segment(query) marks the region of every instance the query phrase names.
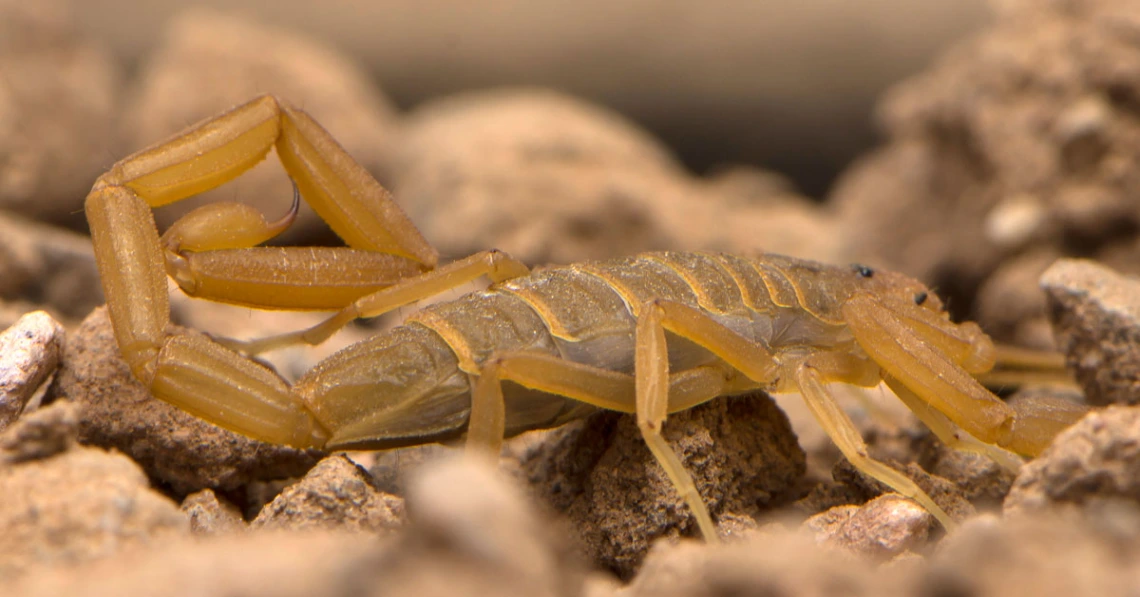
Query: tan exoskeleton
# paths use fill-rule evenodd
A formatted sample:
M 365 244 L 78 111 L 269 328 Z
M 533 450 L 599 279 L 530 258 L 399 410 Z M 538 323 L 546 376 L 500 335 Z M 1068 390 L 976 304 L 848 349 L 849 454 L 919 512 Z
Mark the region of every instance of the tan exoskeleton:
M 706 539 L 716 540 L 716 529 L 689 475 L 659 431 L 667 415 L 721 396 L 753 390 L 800 392 L 827 433 L 857 468 L 921 503 L 949 528 L 952 519 L 909 478 L 868 457 L 863 440 L 826 385 L 835 381 L 869 388 L 883 381 L 948 445 L 985 453 L 1010 467 L 1020 461 L 1002 448 L 1032 457 L 1084 409 L 1048 402 L 1025 403 L 1016 409 L 996 398 L 971 376 L 993 366 L 995 347 L 974 323 L 953 324 L 928 289 L 906 276 L 859 266 L 829 266 L 787 257 L 665 252 L 533 272 L 500 252 L 489 251 L 437 268 L 437 255 L 380 185 L 304 112 L 266 95 L 193 127 L 171 139 L 120 161 L 97 181 L 85 204 L 117 343 L 135 375 L 157 397 L 221 426 L 260 440 L 301 447 L 377 449 L 467 437 L 469 445 L 497 451 L 505 436 L 559 425 L 599 408 L 635 414 L 646 442 L 692 510 Z M 272 224 L 251 208 L 231 203 L 210 204 L 186 215 L 160 238 L 150 210 L 225 183 L 264 158 L 272 147 L 307 202 L 349 246 L 344 248 L 256 247 L 288 226 L 291 217 Z M 249 342 L 227 341 L 229 348 L 202 336 L 169 334 L 168 273 L 190 295 L 259 308 L 340 310 L 315 328 Z M 377 315 L 486 275 L 495 283 L 490 289 L 424 309 L 393 330 L 349 347 L 319 364 L 291 387 L 273 372 L 240 356 L 292 344 L 321 342 L 352 319 Z

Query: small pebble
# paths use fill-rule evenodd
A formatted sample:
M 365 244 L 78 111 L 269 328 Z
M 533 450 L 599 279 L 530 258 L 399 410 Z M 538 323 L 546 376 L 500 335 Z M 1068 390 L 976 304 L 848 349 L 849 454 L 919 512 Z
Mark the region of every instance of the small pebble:
M 11 327 L 0 334 L 0 431 L 4 430 L 18 417 L 37 390 L 59 366 L 64 336 L 63 327 L 42 310 L 24 315 Z

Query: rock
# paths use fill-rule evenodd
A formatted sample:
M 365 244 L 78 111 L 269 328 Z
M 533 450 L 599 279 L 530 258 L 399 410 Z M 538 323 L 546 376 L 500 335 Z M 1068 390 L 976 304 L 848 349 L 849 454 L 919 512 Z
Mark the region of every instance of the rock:
M 676 195 L 681 173 L 673 157 L 653 137 L 616 114 L 562 94 L 539 89 L 502 89 L 461 94 L 421 105 L 407 119 L 393 190 L 428 240 L 446 256 L 460 257 L 489 248 L 499 248 L 531 264 L 560 263 L 672 246 L 656 224 L 656 196 L 666 193 Z
M 4 75 L 0 79 L 0 209 L 35 219 L 77 225 L 81 219 L 83 198 L 106 163 L 107 153 L 119 147 L 112 126 L 118 106 L 121 73 L 105 48 L 80 33 L 71 15 L 69 3 L 58 0 L 30 3 L 17 0 L 4 0 L 0 2 L 0 64 L 4 64 Z
M 1135 585 L 1135 571 L 1132 563 L 1137 554 L 1135 535 L 1127 539 L 1106 541 L 1106 536 L 1063 517 L 1032 517 L 1004 521 L 992 515 L 985 515 L 966 522 L 957 532 L 949 535 L 931 560 L 929 567 L 904 594 L 931 597 L 947 595 L 1039 595 L 1043 597 L 1057 597 L 1079 595 L 1126 595 Z
M 1042 275 L 1041 284 L 1048 296 L 1050 317 L 1054 323 L 1059 350 L 1066 355 L 1068 365 L 1085 391 L 1087 402 L 1096 405 L 1117 403 L 1140 404 L 1140 292 L 1140 281 L 1119 274 L 1095 262 L 1078 260 L 1060 260 Z
M 932 515 L 915 502 L 895 494 L 887 494 L 874 499 L 862 506 L 841 506 L 812 517 L 803 524 L 815 534 L 817 542 L 849 550 L 876 559 L 886 560 L 910 551 L 915 552 L 925 546 L 934 520 Z
M 952 449 L 936 441 L 934 462 L 929 467 L 931 474 L 953 483 L 959 493 L 978 509 L 994 509 L 1000 505 L 1010 490 L 1015 476 L 1013 472 L 1003 467 L 989 458 L 980 454 Z
M 916 463 L 910 463 L 904 466 L 888 461 L 884 462 L 907 476 L 925 492 L 956 521 L 961 521 L 975 514 L 975 508 L 964 496 L 955 483 L 929 473 Z M 881 495 L 893 493 L 892 489 L 859 471 L 844 458 L 834 467 L 833 476 L 836 482 L 850 486 L 854 491 L 863 496 L 864 501 L 869 500 Z
M 312 528 L 285 532 L 263 529 L 247 532 L 173 539 L 125 552 L 118 558 L 72 569 L 36 572 L 16 582 L 9 576 L 0 576 L 0 593 L 13 597 L 32 596 L 43 597 L 81 594 L 96 597 L 152 596 L 157 588 L 171 597 L 204 597 L 218 595 L 243 595 L 251 597 L 297 597 L 320 595 L 335 597 L 381 597 L 385 595 L 547 597 L 575 597 L 584 594 L 585 567 L 565 542 L 564 535 L 530 509 L 517 490 L 509 486 L 494 472 L 466 461 L 434 464 L 409 479 L 410 524 L 399 534 L 346 533 Z M 605 583 L 594 579 L 591 591 L 608 590 Z
M 79 422 L 79 408 L 73 404 L 65 402 L 57 402 L 27 414 L 0 435 L 0 465 L 21 463 L 27 461 L 44 459 L 67 450 L 77 443 Z
M 434 462 L 426 466 L 409 478 L 407 500 L 411 524 L 401 557 L 391 563 L 394 584 L 404 589 L 401 594 L 449 594 L 456 591 L 465 595 L 579 595 L 582 589 L 584 566 L 560 524 L 550 524 L 524 500 L 521 490 L 509 484 L 494 470 L 468 457 Z M 436 579 L 440 571 L 446 571 L 450 579 Z
M 142 65 L 123 120 L 123 134 L 133 152 L 150 146 L 198 121 L 215 115 L 267 92 L 306 110 L 331 133 L 356 161 L 377 176 L 384 175 L 395 133 L 395 110 L 390 101 L 350 59 L 304 36 L 210 10 L 193 7 L 171 20 L 163 35 L 160 47 Z M 274 158 L 223 187 L 155 214 L 162 229 L 184 213 L 207 202 L 239 199 L 256 207 L 273 220 L 288 211 L 294 188 Z M 303 204 L 298 220 L 279 240 L 305 243 L 328 233 L 317 215 Z
M 171 597 L 207 597 L 219 595 L 241 595 L 251 597 L 299 597 L 315 595 L 338 597 L 381 595 L 388 587 L 378 565 L 387 556 L 390 545 L 365 536 L 341 533 L 237 533 L 168 541 L 141 549 L 128 550 L 120 557 L 65 571 L 52 570 L 30 575 L 15 584 L 11 579 L 0 580 L 0 592 L 13 597 L 85 595 L 93 597 L 141 597 L 154 595 L 156 591 Z
M 980 297 L 976 292 L 1012 256 L 1041 252 L 1091 256 L 1118 250 L 1122 242 L 1132 239 L 1140 222 L 1140 178 L 1136 175 L 1140 154 L 1140 112 L 1132 99 L 1140 94 L 1140 68 L 1131 31 L 1136 25 L 1135 5 L 1129 0 L 1080 0 L 1073 2 L 1009 2 L 985 32 L 960 43 L 926 71 L 896 86 L 879 104 L 879 118 L 890 140 L 885 147 L 857 163 L 845 174 L 831 195 L 844 221 L 856 223 L 846 228 L 849 258 L 881 264 L 921 278 L 951 298 L 957 314 L 1000 313 L 1003 297 L 992 291 Z M 1034 342 L 1041 341 L 1039 324 L 1031 330 L 1010 330 L 1006 341 L 1025 335 Z M 1132 245 L 1129 262 L 1136 269 L 1138 247 Z M 998 301 L 984 306 L 976 301 Z
M 16 465 L 0 465 L 0 537 L 0 578 L 11 578 L 41 566 L 63 566 L 114 555 L 131 546 L 160 544 L 170 537 L 187 534 L 187 520 L 169 499 L 150 489 L 147 478 L 134 462 L 125 456 L 93 448 L 79 447 L 49 458 Z
M 247 526 L 239 509 L 233 504 L 220 497 L 210 489 L 205 489 L 189 495 L 182 501 L 181 510 L 189 518 L 191 531 L 196 535 L 216 535 L 245 530 Z
M 1047 317 L 1045 293 L 1038 283 L 1041 274 L 1060 257 L 1059 252 L 1052 248 L 1040 248 L 1011 258 L 1001 265 L 988 277 L 979 290 L 977 321 L 987 333 L 1017 345 L 1051 351 L 1057 350 L 1052 329 Z
M 59 365 L 64 337 L 63 327 L 46 313 L 38 311 L 24 316 L 11 327 L 0 333 L 0 432 L 7 428 L 21 413 L 29 400 Z
M 304 529 L 319 528 L 377 532 L 390 530 L 401 526 L 404 516 L 404 502 L 402 498 L 381 491 L 367 472 L 342 455 L 327 457 L 319 463 L 299 482 L 288 487 L 271 502 L 263 508 L 251 526 L 258 529 Z
M 1004 504 L 1004 511 L 1009 515 L 1037 511 L 1064 504 L 1083 506 L 1088 502 L 1108 498 L 1121 498 L 1140 503 L 1140 407 L 1111 406 L 1103 410 L 1092 412 L 1060 434 L 1043 454 L 1023 467 Z
M 185 495 L 207 488 L 223 491 L 237 490 L 252 480 L 288 478 L 302 475 L 317 462 L 320 453 L 270 445 L 252 440 L 210 424 L 154 398 L 133 376 L 119 353 L 105 309 L 100 307 L 69 337 L 59 375 L 50 393 L 51 397 L 69 400 L 82 407 L 84 414 L 80 427 L 80 443 L 121 450 L 140 464 L 154 482 L 178 495 Z M 184 330 L 177 333 L 196 333 Z
M 567 517 L 594 561 L 626 578 L 632 575 L 655 540 L 697 535 L 696 524 L 689 510 L 647 447 L 632 417 L 603 412 L 571 427 L 531 454 L 522 467 L 539 497 Z M 757 394 L 744 397 L 719 399 L 668 417 L 663 435 L 678 452 L 715 521 L 722 521 L 722 534 L 738 528 L 737 517 L 753 519 L 788 497 L 784 495 L 803 476 L 806 460 L 784 415 L 767 396 Z
M 645 565 L 623 594 L 632 597 L 678 597 L 750 595 L 825 595 L 837 593 L 855 596 L 890 595 L 889 584 L 867 562 L 852 554 L 837 557 L 835 550 L 818 546 L 804 533 L 792 533 L 779 528 L 755 534 L 722 546 L 701 546 L 689 541 L 677 543 L 659 542 L 646 558 Z

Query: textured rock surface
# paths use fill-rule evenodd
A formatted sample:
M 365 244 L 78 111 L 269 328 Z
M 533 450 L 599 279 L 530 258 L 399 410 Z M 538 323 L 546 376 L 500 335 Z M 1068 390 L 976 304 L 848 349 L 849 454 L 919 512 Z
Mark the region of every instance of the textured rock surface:
M 211 489 L 205 489 L 188 496 L 183 500 L 180 507 L 183 513 L 189 518 L 191 531 L 197 535 L 213 535 L 229 533 L 246 529 L 246 524 L 239 509 L 233 504 L 217 496 Z
M 1140 408 L 1115 406 L 1090 414 L 1059 435 L 1046 452 L 1023 468 L 1005 502 L 1005 512 L 1012 513 L 1040 510 L 1060 504 L 1082 505 L 1092 501 L 1119 498 L 1140 502 Z
M 534 452 L 523 468 L 542 499 L 566 516 L 582 538 L 592 559 L 628 578 L 638 566 L 653 542 L 662 538 L 697 535 L 696 525 L 688 509 L 646 446 L 633 418 L 606 413 L 592 417 Z M 670 416 L 662 433 L 682 458 L 713 518 L 722 522 L 722 533 L 733 534 L 740 519 L 753 519 L 782 500 L 804 473 L 804 455 L 789 427 L 786 417 L 767 396 L 760 394 L 714 401 Z
M 12 465 L 0 465 L 0 512 L 0 577 L 11 578 L 39 567 L 72 565 L 79 562 L 112 556 L 130 546 L 159 544 L 173 537 L 188 533 L 189 525 L 174 503 L 151 489 L 143 472 L 128 457 L 99 449 L 79 447 L 49 458 Z
M 841 506 L 815 516 L 805 522 L 805 527 L 814 532 L 817 542 L 845 549 L 874 558 L 885 560 L 925 546 L 933 520 L 933 516 L 916 503 L 895 494 L 887 494 L 874 499 L 862 506 Z
M 404 499 L 380 491 L 369 474 L 341 454 L 323 459 L 301 481 L 284 489 L 272 502 L 265 506 L 251 524 L 254 528 L 303 530 L 313 528 L 339 529 L 376 532 L 400 527 L 404 516 Z
M 696 180 L 683 171 L 657 140 L 616 114 L 567 96 L 542 89 L 507 88 L 460 95 L 424 104 L 409 116 L 396 168 L 393 191 L 428 238 L 444 255 L 463 256 L 494 246 L 532 264 L 559 263 L 627 255 L 641 251 L 666 248 L 681 249 L 764 250 L 830 258 L 831 221 L 820 209 L 783 187 L 770 174 L 741 170 L 710 181 Z
M 1040 280 L 1049 300 L 1049 312 L 1056 328 L 1059 349 L 1066 354 L 1069 368 L 1074 371 L 1090 403 L 1100 405 L 1117 403 L 1140 404 L 1140 280 L 1123 276 L 1100 264 L 1091 261 L 1063 260 L 1049 268 Z
M 0 210 L 0 299 L 29 301 L 63 318 L 77 319 L 85 316 L 104 301 L 89 237 L 53 226 L 37 223 Z

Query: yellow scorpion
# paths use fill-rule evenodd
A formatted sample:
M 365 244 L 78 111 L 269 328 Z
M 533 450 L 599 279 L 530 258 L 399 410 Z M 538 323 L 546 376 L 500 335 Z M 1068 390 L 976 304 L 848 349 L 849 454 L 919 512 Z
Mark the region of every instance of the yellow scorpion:
M 972 377 L 993 367 L 997 351 L 975 323 L 952 323 L 935 295 L 910 277 L 860 266 L 833 266 L 771 254 L 747 257 L 707 252 L 660 252 L 532 272 L 502 252 L 486 251 L 440 267 L 434 250 L 377 181 L 309 115 L 277 98 L 264 95 L 122 160 L 97 180 L 86 200 L 86 212 L 117 343 L 133 374 L 158 398 L 221 426 L 259 440 L 304 448 L 379 449 L 467 437 L 468 446 L 497 454 L 504 437 L 563 424 L 600 408 L 634 414 L 646 443 L 692 511 L 706 540 L 717 540 L 716 528 L 684 465 L 659 432 L 668 414 L 723 396 L 754 390 L 800 393 L 829 436 L 856 468 L 920 503 L 948 528 L 953 520 L 908 477 L 868 457 L 865 443 L 826 385 L 832 381 L 870 388 L 884 381 L 935 434 L 952 447 L 980 451 L 1013 468 L 1021 461 L 1009 451 L 1033 457 L 1083 409 L 1036 400 L 1013 407 L 994 396 Z M 289 226 L 298 206 L 277 223 L 241 203 L 214 203 L 190 212 L 159 237 L 151 210 L 223 184 L 264 159 L 272 147 L 308 205 L 344 240 L 348 247 L 259 247 Z M 168 273 L 189 295 L 256 308 L 337 311 L 314 328 L 246 342 L 169 334 Z M 293 344 L 321 342 L 356 317 L 372 317 L 484 276 L 494 283 L 489 289 L 421 310 L 399 327 L 344 349 L 316 366 L 291 386 L 266 368 L 241 356 Z

